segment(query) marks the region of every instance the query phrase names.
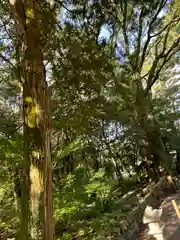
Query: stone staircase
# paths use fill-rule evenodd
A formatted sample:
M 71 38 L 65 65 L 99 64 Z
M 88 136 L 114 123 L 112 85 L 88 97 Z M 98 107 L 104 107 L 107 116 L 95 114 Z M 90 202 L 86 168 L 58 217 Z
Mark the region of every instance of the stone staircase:
M 141 231 L 141 229 L 139 229 L 143 226 L 142 221 L 142 219 L 146 206 L 149 205 L 153 206 L 154 208 L 158 208 L 165 197 L 175 192 L 174 188 L 176 188 L 176 191 L 179 191 L 180 187 L 180 182 L 179 178 L 173 178 L 173 184 L 171 184 L 167 181 L 167 177 L 162 177 L 159 182 L 150 188 L 149 191 L 143 200 L 141 200 L 137 206 L 128 214 L 125 220 L 121 221 L 120 226 L 119 239 L 124 240 L 137 240 L 141 239 L 145 240 L 152 240 L 154 239 L 146 234 L 143 237 L 139 235 Z

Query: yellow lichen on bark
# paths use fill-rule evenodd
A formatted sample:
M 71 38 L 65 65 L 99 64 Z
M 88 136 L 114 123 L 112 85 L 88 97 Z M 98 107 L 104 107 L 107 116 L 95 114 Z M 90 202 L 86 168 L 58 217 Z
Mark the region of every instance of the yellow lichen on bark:
M 26 120 L 27 124 L 30 128 L 34 128 L 38 126 L 38 118 L 39 112 L 40 112 L 38 107 L 37 104 L 36 105 L 31 97 L 26 97 L 24 101 L 25 101 L 26 107 Z
M 30 176 L 31 186 L 30 190 L 31 198 L 31 211 L 34 216 L 36 216 L 38 209 L 38 198 L 43 189 L 43 184 L 42 175 L 39 170 L 35 165 L 31 164 L 30 171 Z

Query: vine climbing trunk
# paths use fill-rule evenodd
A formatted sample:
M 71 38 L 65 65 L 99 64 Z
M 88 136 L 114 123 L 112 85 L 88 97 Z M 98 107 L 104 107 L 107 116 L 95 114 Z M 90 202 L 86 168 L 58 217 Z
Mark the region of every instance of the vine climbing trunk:
M 24 161 L 23 172 L 22 201 L 21 205 L 22 205 L 21 231 L 20 235 L 23 240 L 27 240 L 29 236 L 28 234 L 29 230 L 32 239 L 54 240 L 54 234 L 52 204 L 52 178 L 51 155 L 50 137 L 51 133 L 51 127 L 50 114 L 49 99 L 44 65 L 43 60 L 41 38 L 42 31 L 41 27 L 43 10 L 41 5 L 43 1 L 31 0 L 9 0 L 11 8 L 13 12 L 18 36 L 22 43 L 20 51 L 20 78 L 23 85 L 23 104 L 24 126 Z

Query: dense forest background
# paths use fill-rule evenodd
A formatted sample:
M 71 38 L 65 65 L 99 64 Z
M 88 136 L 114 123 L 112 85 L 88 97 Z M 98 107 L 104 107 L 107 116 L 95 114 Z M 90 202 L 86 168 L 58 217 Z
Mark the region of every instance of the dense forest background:
M 148 0 L 144 1 L 122 0 L 66 0 L 43 0 L 0 0 L 0 171 L 0 239 L 17 238 L 22 240 L 37 239 L 53 240 L 55 235 L 57 239 L 106 239 L 117 235 L 119 223 L 143 196 L 140 190 L 150 182 L 156 182 L 163 174 L 180 174 L 180 99 L 179 88 L 180 34 L 180 2 L 176 0 Z M 123 197 L 127 193 L 131 194 L 130 201 Z M 41 216 L 45 213 L 49 215 L 45 218 Z

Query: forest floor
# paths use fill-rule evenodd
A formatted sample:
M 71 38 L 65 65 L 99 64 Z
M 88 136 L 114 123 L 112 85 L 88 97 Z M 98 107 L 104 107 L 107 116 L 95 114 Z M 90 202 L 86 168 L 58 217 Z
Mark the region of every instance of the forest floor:
M 180 238 L 180 222 L 172 204 L 172 200 L 175 200 L 178 207 L 180 210 L 180 193 L 176 193 L 165 198 L 161 204 L 160 206 L 163 210 L 163 214 L 161 220 L 163 221 L 165 225 L 164 232 L 164 240 L 179 240 Z M 141 229 L 139 237 L 139 240 L 153 240 L 154 238 L 150 236 L 148 236 L 148 227 L 147 227 L 144 225 L 142 225 L 140 229 Z

